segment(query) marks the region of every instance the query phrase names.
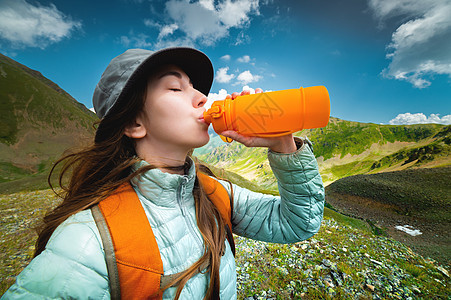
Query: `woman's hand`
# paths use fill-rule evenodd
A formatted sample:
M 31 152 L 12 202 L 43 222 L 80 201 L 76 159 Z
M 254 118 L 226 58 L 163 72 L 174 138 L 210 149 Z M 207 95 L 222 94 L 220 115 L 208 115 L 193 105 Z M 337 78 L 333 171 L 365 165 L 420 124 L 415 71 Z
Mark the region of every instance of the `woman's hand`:
M 291 133 L 287 135 L 278 137 L 268 137 L 266 138 L 260 137 L 244 136 L 234 131 L 225 131 L 221 133 L 224 137 L 228 137 L 232 139 L 241 143 L 247 147 L 267 147 L 271 150 L 275 152 L 284 153 L 291 153 L 296 152 L 297 148 Z M 226 99 L 234 99 L 239 96 L 251 94 L 249 90 L 246 90 L 239 93 L 236 92 L 231 95 L 227 95 Z M 258 87 L 255 91 L 255 93 L 261 93 L 264 91 Z
M 250 90 L 244 90 L 240 93 L 236 92 L 232 93 L 232 95 L 228 95 L 227 94 L 226 99 L 234 99 L 239 96 L 248 95 L 250 94 Z M 263 90 L 260 88 L 256 88 L 255 91 L 256 94 L 261 93 L 263 93 Z
M 220 134 L 226 137 L 228 137 L 236 141 L 241 143 L 247 147 L 267 147 L 271 150 L 275 152 L 284 153 L 291 153 L 296 152 L 297 148 L 291 133 L 287 135 L 278 137 L 268 137 L 266 138 L 260 137 L 244 136 L 234 131 L 225 131 Z

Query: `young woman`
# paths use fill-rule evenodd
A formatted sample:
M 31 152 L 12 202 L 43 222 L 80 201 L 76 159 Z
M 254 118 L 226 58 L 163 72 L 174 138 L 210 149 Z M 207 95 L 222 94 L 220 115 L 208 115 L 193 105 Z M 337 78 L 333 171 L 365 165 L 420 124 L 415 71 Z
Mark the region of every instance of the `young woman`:
M 282 243 L 293 243 L 309 238 L 318 231 L 322 218 L 324 199 L 324 190 L 317 164 L 308 140 L 293 139 L 292 135 L 275 138 L 244 137 L 235 132 L 222 132 L 223 135 L 251 147 L 269 147 L 268 159 L 278 181 L 280 197 L 255 193 L 219 179 L 201 174 L 213 175 L 189 157 L 192 149 L 206 144 L 209 139 L 208 126 L 203 119 L 204 106 L 213 80 L 213 67 L 205 54 L 192 48 L 169 48 L 154 52 L 138 49 L 129 50 L 113 59 L 103 74 L 93 96 L 94 109 L 101 120 L 92 146 L 62 159 L 66 163 L 60 176 L 60 185 L 64 174 L 71 170 L 69 184 L 65 188 L 64 201 L 44 218 L 45 224 L 38 238 L 34 259 L 17 278 L 15 284 L 3 295 L 5 299 L 25 298 L 104 299 L 115 298 L 117 285 L 111 283 L 119 281 L 121 298 L 206 299 L 236 299 L 235 262 L 227 227 L 238 235 L 269 242 Z M 119 230 L 126 228 L 125 238 L 129 238 L 130 244 L 120 246 L 133 258 L 147 255 L 146 251 L 133 245 L 135 241 L 156 241 L 157 255 L 161 257 L 161 275 L 170 277 L 168 283 L 159 287 L 157 296 L 149 291 L 156 283 L 141 276 L 139 264 L 125 277 L 116 238 L 112 233 L 116 261 L 110 269 L 111 257 L 107 243 L 93 217 L 93 207 L 109 202 L 115 207 L 112 211 L 120 211 L 123 203 L 136 196 L 141 210 L 145 213 L 145 224 L 129 226 L 135 219 L 134 215 L 119 220 Z M 214 202 L 214 192 L 207 192 L 206 184 L 219 184 L 214 190 L 225 190 L 227 201 L 231 200 L 228 217 L 222 214 L 224 210 Z M 154 238 L 139 232 L 149 224 Z M 129 196 L 125 197 L 122 188 L 130 183 Z M 144 281 L 143 288 L 136 292 L 139 280 Z M 119 280 L 111 268 L 119 267 Z M 138 280 L 124 287 L 130 278 Z M 108 213 L 102 210 L 104 217 L 108 219 Z M 177 278 L 168 275 L 180 274 Z

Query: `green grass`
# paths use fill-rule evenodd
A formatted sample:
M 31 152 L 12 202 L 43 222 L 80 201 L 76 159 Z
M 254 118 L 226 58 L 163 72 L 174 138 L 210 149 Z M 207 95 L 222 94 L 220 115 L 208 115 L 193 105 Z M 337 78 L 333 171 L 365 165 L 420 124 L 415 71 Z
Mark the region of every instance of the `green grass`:
M 8 193 L 25 189 L 43 188 L 46 186 L 43 174 L 48 172 L 53 162 L 68 148 L 72 147 L 80 141 L 88 137 L 93 137 L 94 131 L 92 124 L 98 119 L 95 115 L 81 104 L 77 102 L 59 87 L 36 71 L 30 69 L 0 54 L 0 66 L 7 75 L 0 80 L 0 110 L 2 114 L 0 121 L 0 143 L 2 143 L 2 152 L 0 156 L 0 193 Z M 32 175 L 29 183 L 25 182 L 28 175 Z
M 22 168 L 20 168 L 8 162 L 0 162 L 0 184 L 4 182 L 6 182 L 14 180 L 28 176 L 32 173 L 30 170 L 26 170 Z
M 34 250 L 34 246 L 37 236 L 35 229 L 40 223 L 45 213 L 60 201 L 51 190 L 43 190 L 39 191 L 31 191 L 0 195 L 0 295 L 4 293 L 9 286 L 14 283 L 16 275 L 28 264 L 32 257 Z
M 447 126 L 435 124 L 400 126 L 352 122 L 346 121 L 331 117 L 329 123 L 325 128 L 321 128 L 304 130 L 295 134 L 297 136 L 306 136 L 312 139 L 315 156 L 322 159 L 319 163 L 323 180 L 328 184 L 341 178 L 358 174 L 376 173 L 391 167 L 411 162 L 416 167 L 436 161 L 436 165 L 448 165 L 447 157 L 451 154 L 450 138 L 451 126 Z M 207 145 L 208 151 L 198 150 L 199 159 L 211 165 L 217 164 L 230 171 L 248 176 L 253 182 L 270 190 L 276 190 L 277 188 L 272 171 L 266 162 L 266 148 L 247 148 L 233 141 L 233 143 L 209 149 L 211 145 Z M 389 144 L 394 142 L 409 143 L 404 149 L 398 150 L 401 144 L 395 145 Z M 322 166 L 322 162 L 333 157 L 333 162 Z M 379 145 L 378 147 L 370 148 L 373 144 Z M 422 143 L 416 147 L 414 143 Z M 212 140 L 212 144 L 219 145 Z
M 413 148 L 405 149 L 399 151 L 390 155 L 388 155 L 379 160 L 375 162 L 371 165 L 370 170 L 376 169 L 379 171 L 397 164 L 401 163 L 404 165 L 414 161 L 416 166 L 432 161 L 438 157 L 445 157 L 451 155 L 451 146 L 449 142 L 445 137 L 439 140 L 427 145 Z
M 401 213 L 436 222 L 451 221 L 450 211 L 442 208 L 451 206 L 451 186 L 448 181 L 451 177 L 451 167 L 442 167 L 444 168 L 420 169 L 414 169 L 402 171 L 381 173 L 368 175 L 357 175 L 340 179 L 327 187 L 327 190 L 334 193 L 347 194 L 372 199 L 377 202 L 392 205 Z
M 400 297 L 447 299 L 450 292 L 449 281 L 434 261 L 421 257 L 400 243 L 385 237 L 375 236 L 365 221 L 351 218 L 326 208 L 322 226 L 318 234 L 308 240 L 297 244 L 285 245 L 259 242 L 247 239 L 236 237 L 237 250 L 238 300 L 253 296 L 262 298 L 289 299 L 303 298 L 310 299 L 368 299 L 375 298 L 388 299 Z M 16 276 L 30 261 L 36 236 L 33 230 L 46 211 L 61 201 L 49 190 L 22 192 L 0 196 L 1 247 L 0 252 L 0 293 L 4 292 L 14 281 Z M 261 188 L 230 172 L 223 172 L 221 176 L 260 192 Z M 374 291 L 367 290 L 366 285 L 374 286 Z M 213 171 L 221 174 L 221 170 L 215 169 Z
M 342 225 L 346 225 L 363 231 L 366 232 L 374 232 L 368 222 L 363 220 L 358 219 L 341 214 L 332 209 L 325 207 L 324 210 L 324 217 L 326 217 L 330 219 L 333 219 Z
M 324 128 L 304 130 L 296 135 L 305 135 L 315 142 L 315 153 L 316 157 L 323 156 L 325 160 L 331 158 L 335 155 L 339 155 L 343 158 L 346 154 L 357 155 L 369 148 L 372 144 L 377 143 L 382 145 L 388 142 L 392 143 L 396 141 L 407 142 L 414 142 L 431 137 L 439 133 L 445 126 L 432 124 L 424 125 L 411 125 L 405 126 L 383 125 L 368 123 L 362 123 L 346 121 L 331 117 L 328 125 Z
M 416 254 L 400 243 L 384 237 L 378 237 L 365 230 L 356 228 L 326 215 L 319 233 L 309 240 L 293 245 L 283 245 L 259 242 L 237 237 L 238 299 L 245 299 L 249 297 L 283 299 L 389 299 L 424 298 L 447 299 L 450 291 L 450 286 L 446 276 L 440 271 L 435 263 Z M 369 290 L 369 286 L 373 287 L 374 291 Z

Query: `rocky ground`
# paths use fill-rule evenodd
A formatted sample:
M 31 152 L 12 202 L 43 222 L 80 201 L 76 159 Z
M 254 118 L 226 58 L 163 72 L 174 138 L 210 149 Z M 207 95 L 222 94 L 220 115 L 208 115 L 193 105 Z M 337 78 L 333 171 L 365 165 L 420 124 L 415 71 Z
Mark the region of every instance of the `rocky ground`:
M 387 235 L 394 239 L 403 243 L 422 255 L 431 257 L 448 267 L 451 267 L 451 237 L 449 233 L 450 227 L 450 223 L 446 221 L 436 222 L 419 218 L 415 216 L 401 214 L 388 205 L 381 204 L 366 198 L 350 195 L 336 194 L 329 192 L 327 196 L 327 201 L 336 209 L 340 212 L 353 217 L 358 217 L 371 223 L 378 227 Z M 395 227 L 409 225 L 415 229 L 421 231 L 420 235 L 413 236 L 399 230 Z
M 51 190 L 40 190 L 42 191 L 24 192 L 6 195 L 0 195 L 0 294 L 3 294 L 9 286 L 15 282 L 15 276 L 28 264 L 32 257 L 34 250 L 34 246 L 37 236 L 35 228 L 43 217 L 46 211 L 57 204 L 58 199 Z
M 236 236 L 237 252 L 238 299 L 245 299 L 431 299 L 449 299 L 451 292 L 449 270 L 432 259 L 424 258 L 399 242 L 392 239 L 373 235 L 370 230 L 350 226 L 337 215 L 331 217 L 331 212 L 326 209 L 326 215 L 319 233 L 310 239 L 293 245 L 283 245 L 258 242 Z M 31 260 L 36 236 L 34 228 L 47 210 L 59 201 L 50 190 L 32 192 L 24 192 L 0 196 L 0 296 L 15 281 L 15 277 Z
M 281 245 L 259 242 L 237 237 L 237 262 L 239 299 L 432 299 L 448 299 L 451 294 L 449 274 L 448 270 L 431 259 L 424 258 L 399 242 L 388 238 L 375 236 L 370 233 L 341 224 L 331 218 L 326 217 L 318 234 L 308 240 L 292 245 Z

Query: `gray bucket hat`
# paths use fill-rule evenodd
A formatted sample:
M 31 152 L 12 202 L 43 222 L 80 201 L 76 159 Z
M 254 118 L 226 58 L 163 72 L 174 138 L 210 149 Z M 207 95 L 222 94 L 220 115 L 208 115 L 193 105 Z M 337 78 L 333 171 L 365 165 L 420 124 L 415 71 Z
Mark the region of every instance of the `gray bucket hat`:
M 113 107 L 118 110 L 122 106 L 127 104 L 128 95 L 138 82 L 146 79 L 150 72 L 161 66 L 168 64 L 173 64 L 179 67 L 189 76 L 194 87 L 207 96 L 213 81 L 213 67 L 209 58 L 202 52 L 193 48 L 181 47 L 175 47 L 173 48 L 168 48 L 157 51 L 152 51 L 141 49 L 131 49 L 116 57 L 112 60 L 102 75 L 100 80 L 95 89 L 93 97 L 93 106 L 98 117 L 102 119 L 110 113 Z M 101 121 L 99 128 L 103 125 Z

